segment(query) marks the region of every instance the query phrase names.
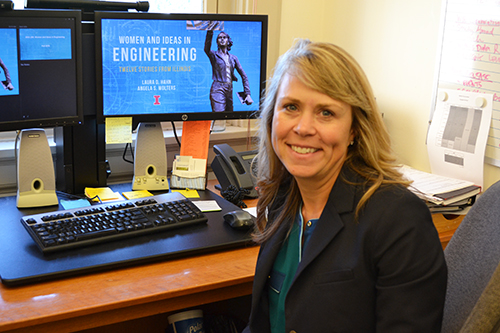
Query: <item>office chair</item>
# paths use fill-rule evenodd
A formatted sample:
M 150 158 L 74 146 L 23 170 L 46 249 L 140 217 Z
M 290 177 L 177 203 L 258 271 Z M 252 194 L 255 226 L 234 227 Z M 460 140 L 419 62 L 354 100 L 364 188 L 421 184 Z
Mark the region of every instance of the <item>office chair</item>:
M 448 282 L 442 329 L 442 333 L 473 332 L 498 332 L 500 323 L 500 180 L 486 190 L 477 200 L 459 226 L 444 251 L 448 269 Z

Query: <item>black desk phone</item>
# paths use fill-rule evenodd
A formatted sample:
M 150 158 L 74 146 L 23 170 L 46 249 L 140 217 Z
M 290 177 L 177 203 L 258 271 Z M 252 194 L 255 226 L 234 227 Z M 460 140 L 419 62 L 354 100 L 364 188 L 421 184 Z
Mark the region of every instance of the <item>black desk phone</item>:
M 257 150 L 241 152 L 237 152 L 227 144 L 222 144 L 218 145 L 214 145 L 213 149 L 216 155 L 211 164 L 211 167 L 218 180 L 222 190 L 227 189 L 230 185 L 234 185 L 237 189 L 242 188 L 249 190 L 251 192 L 245 196 L 248 198 L 256 198 L 258 195 L 255 186 L 255 173 L 252 172 L 252 162 L 257 154 Z

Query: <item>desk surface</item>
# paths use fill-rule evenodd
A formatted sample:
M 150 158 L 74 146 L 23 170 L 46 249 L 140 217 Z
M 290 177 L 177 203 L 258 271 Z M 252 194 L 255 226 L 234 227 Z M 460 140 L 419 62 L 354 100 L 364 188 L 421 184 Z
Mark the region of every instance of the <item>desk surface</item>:
M 167 313 L 195 306 L 251 294 L 252 282 L 259 247 L 249 247 L 142 265 L 18 287 L 8 287 L 0 284 L 0 332 L 17 329 L 16 332 L 47 332 L 81 330 L 154 315 L 160 313 Z M 445 236 L 441 241 L 447 243 L 448 239 L 461 220 L 461 218 L 454 220 L 438 219 L 438 231 Z
M 107 242 L 90 246 L 43 255 L 19 221 L 22 215 L 37 213 L 48 213 L 44 210 L 50 209 L 52 213 L 58 210 L 57 206 L 41 208 L 23 209 L 17 209 L 15 205 L 15 197 L 0 198 L 0 205 L 3 214 L 2 225 L 0 229 L 0 274 L 3 284 L 10 286 L 32 283 L 36 283 L 56 278 L 65 278 L 71 276 L 150 262 L 175 258 L 218 250 L 246 246 L 251 242 L 250 231 L 244 230 L 237 230 L 224 223 L 223 214 L 239 208 L 210 191 L 199 191 L 200 198 L 191 199 L 195 201 L 202 200 L 215 200 L 222 210 L 204 213 L 208 219 L 208 223 L 189 226 L 168 231 Z M 130 190 L 130 184 L 113 189 L 121 192 Z

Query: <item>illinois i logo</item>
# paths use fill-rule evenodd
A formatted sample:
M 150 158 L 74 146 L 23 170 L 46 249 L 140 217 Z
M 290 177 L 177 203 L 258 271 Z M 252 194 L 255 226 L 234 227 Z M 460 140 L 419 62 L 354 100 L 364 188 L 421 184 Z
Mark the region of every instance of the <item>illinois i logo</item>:
M 154 105 L 159 105 L 161 104 L 159 100 L 161 96 L 162 95 L 154 95 Z

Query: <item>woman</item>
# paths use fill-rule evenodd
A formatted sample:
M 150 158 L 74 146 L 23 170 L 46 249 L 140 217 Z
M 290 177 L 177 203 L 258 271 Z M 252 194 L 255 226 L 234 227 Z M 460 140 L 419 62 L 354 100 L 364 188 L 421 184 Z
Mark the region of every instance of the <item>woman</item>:
M 250 88 L 248 78 L 237 57 L 229 52 L 231 50 L 233 43 L 229 35 L 224 32 L 220 32 L 217 37 L 217 51 L 212 51 L 211 47 L 213 35 L 213 30 L 209 29 L 207 32 L 204 49 L 205 52 L 209 58 L 212 66 L 212 76 L 213 82 L 211 86 L 210 97 L 212 112 L 233 112 L 233 87 L 232 82 L 238 80 L 234 73 L 235 69 L 241 75 L 244 92 L 242 92 L 242 103 L 249 105 L 253 103 L 250 93 Z
M 439 238 L 426 205 L 406 188 L 408 184 L 397 170 L 391 152 L 389 138 L 384 126 L 370 86 L 362 70 L 352 57 L 335 45 L 301 40 L 278 61 L 273 78 L 268 84 L 262 111 L 258 172 L 259 201 L 257 208 L 257 226 L 254 238 L 261 245 L 255 274 L 250 321 L 244 332 L 439 332 L 446 286 L 447 271 Z

